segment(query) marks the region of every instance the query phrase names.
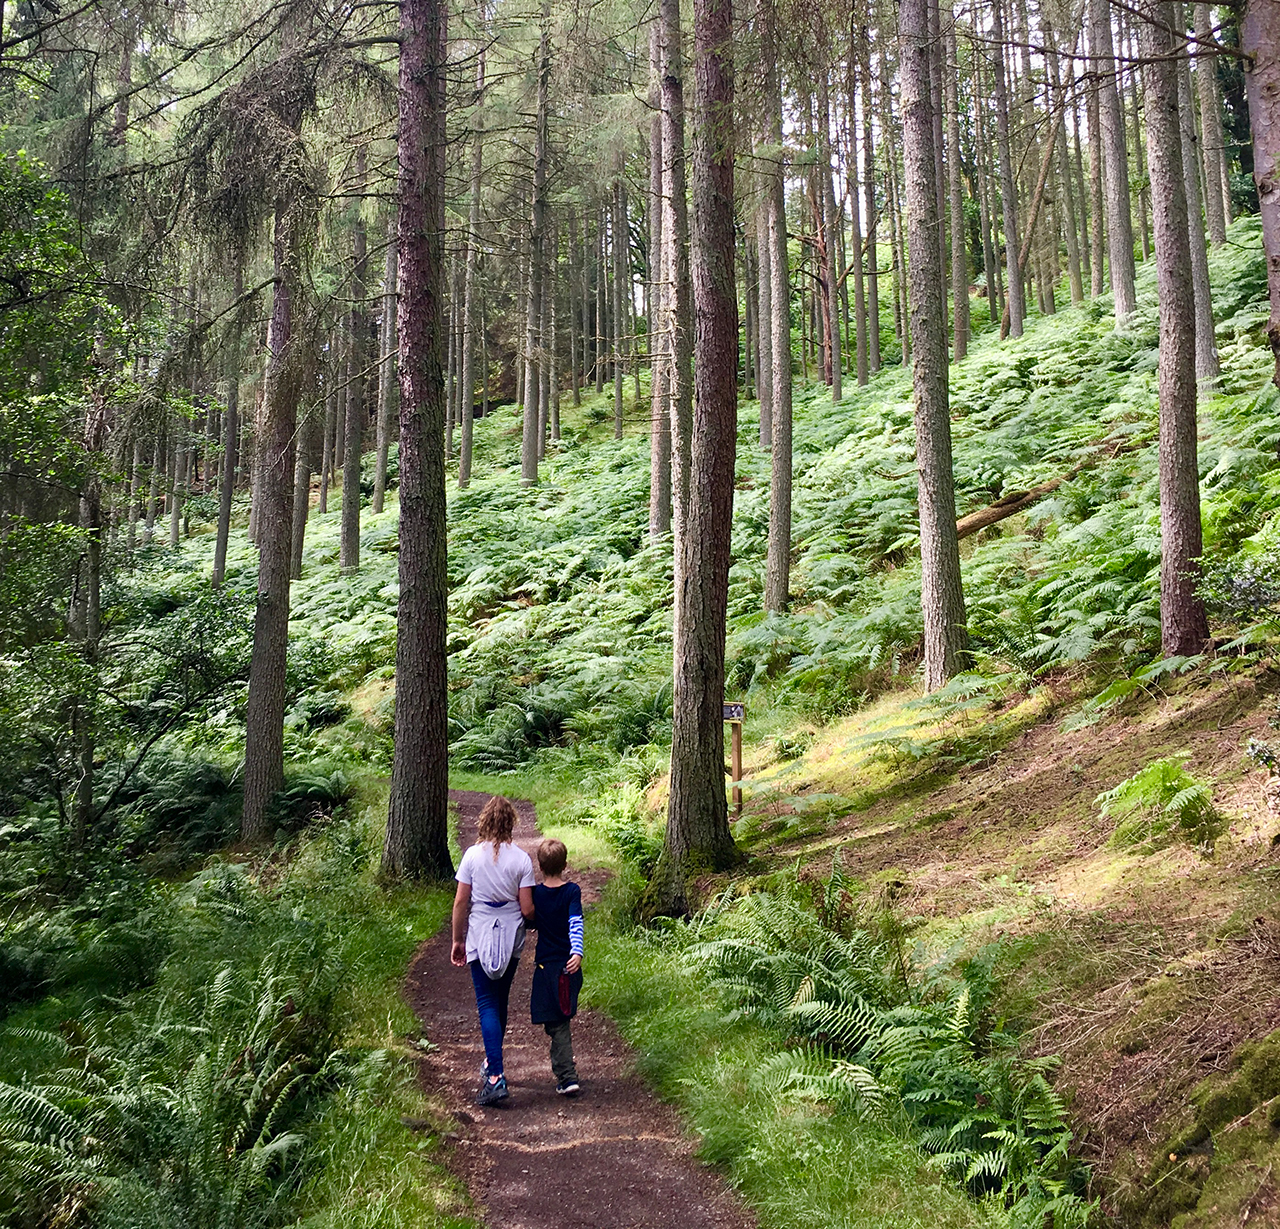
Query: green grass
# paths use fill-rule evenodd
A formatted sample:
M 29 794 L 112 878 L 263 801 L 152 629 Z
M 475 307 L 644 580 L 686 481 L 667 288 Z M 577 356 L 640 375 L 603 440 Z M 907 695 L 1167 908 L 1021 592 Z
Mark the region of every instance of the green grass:
M 758 1215 L 763 1229 L 811 1229 L 816 1223 L 842 1229 L 960 1229 L 992 1224 L 992 1214 L 931 1167 L 922 1153 L 894 1131 L 822 1105 L 778 1101 L 754 1078 L 762 1063 L 777 1050 L 776 1038 L 751 1022 L 726 1022 L 723 1006 L 710 988 L 684 965 L 677 948 L 658 935 L 594 922 L 587 930 L 584 993 L 587 1003 L 612 1015 L 638 1054 L 638 1069 L 664 1096 L 675 1103 L 699 1141 L 699 1157 L 720 1167 Z

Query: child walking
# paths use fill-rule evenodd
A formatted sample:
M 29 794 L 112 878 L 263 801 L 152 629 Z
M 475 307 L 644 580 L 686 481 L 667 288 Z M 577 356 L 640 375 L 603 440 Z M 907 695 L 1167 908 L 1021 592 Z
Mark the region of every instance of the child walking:
M 570 1023 L 575 1013 L 582 981 L 583 919 L 580 887 L 562 878 L 567 864 L 567 847 L 557 839 L 544 839 L 538 847 L 537 858 L 544 877 L 543 883 L 534 887 L 533 894 L 537 940 L 531 998 L 531 1022 L 541 1023 L 550 1039 L 550 1057 L 559 1095 L 575 1095 L 580 1088 L 573 1056 Z

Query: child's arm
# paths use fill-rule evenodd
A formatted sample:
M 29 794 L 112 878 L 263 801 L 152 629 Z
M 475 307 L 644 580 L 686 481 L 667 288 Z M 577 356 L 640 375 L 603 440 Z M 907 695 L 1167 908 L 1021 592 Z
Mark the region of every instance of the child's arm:
M 568 922 L 571 956 L 565 967 L 567 973 L 574 974 L 580 969 L 582 963 L 584 932 L 584 921 L 581 910 L 580 896 L 576 905 L 577 912 L 570 914 Z

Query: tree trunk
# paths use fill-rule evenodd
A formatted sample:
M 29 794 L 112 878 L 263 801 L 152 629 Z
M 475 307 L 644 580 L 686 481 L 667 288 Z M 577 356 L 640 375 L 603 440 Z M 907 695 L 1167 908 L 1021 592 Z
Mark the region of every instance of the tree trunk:
M 241 834 L 245 840 L 261 840 L 271 834 L 270 800 L 283 786 L 283 743 L 291 554 L 293 454 L 299 390 L 292 335 L 293 301 L 300 274 L 301 259 L 290 206 L 282 202 L 275 207 L 274 287 L 262 429 L 258 438 L 258 524 L 259 564 L 254 632 L 246 713 L 246 753 L 244 773 L 244 805 Z
M 976 117 L 976 171 L 983 250 L 984 276 L 987 292 L 989 322 L 997 323 L 1003 316 L 1003 287 L 998 256 L 998 247 L 994 239 L 993 203 L 991 199 L 991 179 L 987 158 L 990 144 L 983 109 L 978 107 Z M 984 81 L 982 70 L 983 59 L 976 46 L 971 46 L 975 77 L 975 90 L 978 97 L 983 97 Z
M 539 406 L 541 381 L 537 373 L 544 257 L 544 236 L 546 207 L 548 100 L 550 68 L 549 17 L 549 0 L 543 0 L 538 57 L 538 77 L 532 208 L 529 251 L 530 259 L 525 337 L 526 341 L 525 376 L 521 457 L 521 483 L 527 487 L 538 483 Z
M 478 259 L 481 194 L 483 182 L 484 124 L 482 109 L 484 103 L 486 66 L 486 1 L 481 0 L 476 9 L 476 74 L 472 161 L 463 293 L 461 355 L 460 447 L 457 479 L 459 490 L 469 486 L 473 458 L 475 322 L 478 314 L 476 308 L 476 275 Z
M 309 510 L 309 496 L 312 458 L 309 445 L 313 425 L 308 421 L 299 422 L 295 452 L 295 459 L 292 516 L 290 580 L 301 579 L 306 530 Z
M 132 553 L 136 545 L 136 533 L 139 514 L 139 502 L 143 461 L 143 447 L 141 439 L 134 438 L 130 465 L 126 543 L 128 551 Z M 220 577 L 215 583 L 220 583 Z
M 100 656 L 101 604 L 102 508 L 100 478 L 91 469 L 80 502 L 81 524 L 85 532 L 83 563 L 83 589 L 78 598 L 81 608 L 78 624 L 86 673 L 86 693 L 78 696 L 74 702 L 73 717 L 77 743 L 77 779 L 73 802 L 73 837 L 76 848 L 85 847 L 93 817 L 97 720 L 97 670 Z M 91 409 L 89 418 L 98 425 L 86 431 L 86 445 L 89 452 L 100 452 L 102 447 L 100 409 Z
M 1142 256 L 1144 263 L 1152 254 L 1150 230 L 1148 224 L 1150 197 L 1148 186 L 1148 173 L 1142 133 L 1142 84 L 1141 75 L 1135 67 L 1132 72 L 1130 98 L 1132 109 L 1132 128 L 1134 140 L 1134 166 L 1139 186 L 1138 197 L 1138 211 Z M 1120 19 L 1122 34 L 1122 45 L 1130 48 L 1128 57 L 1131 62 L 1137 59 L 1136 35 L 1125 36 L 1125 15 L 1122 11 Z
M 612 370 L 614 385 L 614 437 L 621 440 L 624 430 L 623 401 L 623 337 L 625 316 L 623 292 L 624 265 L 628 263 L 625 252 L 627 242 L 625 216 L 620 177 L 613 183 L 611 224 L 612 242 L 611 256 L 613 273 L 612 302 L 613 327 L 612 332 Z
M 375 483 L 372 499 L 372 510 L 376 515 L 384 510 L 391 428 L 391 413 L 395 387 L 396 315 L 396 285 L 398 274 L 396 222 L 394 213 L 390 223 L 386 256 L 382 316 L 379 341 L 378 394 Z M 464 421 L 463 451 L 469 467 L 468 442 Z
M 446 411 L 441 339 L 447 315 L 444 305 L 445 98 L 447 65 L 446 10 L 442 0 L 400 0 L 399 250 L 400 500 L 398 628 L 393 766 L 382 870 L 390 878 L 448 879 L 454 869 L 448 848 L 447 619 L 446 524 L 444 440 Z
M 772 300 L 772 264 L 770 240 L 771 192 L 771 172 L 762 160 L 767 156 L 764 150 L 770 138 L 766 132 L 756 150 L 756 161 L 763 169 L 757 171 L 756 180 L 759 199 L 755 213 L 755 227 L 757 292 L 756 296 L 758 327 L 757 364 L 757 393 L 759 404 L 759 445 L 766 452 L 772 447 L 773 390 L 772 351 L 774 310 Z
M 1103 149 L 1100 114 L 1100 87 L 1095 79 L 1089 86 L 1087 96 L 1087 119 L 1089 135 L 1089 151 L 1090 173 L 1089 196 L 1090 205 L 1091 297 L 1098 298 L 1104 291 L 1105 281 L 1104 258 L 1106 239 L 1104 226 Z
M 781 85 L 778 64 L 777 12 L 775 0 L 763 0 L 760 7 L 762 27 L 761 54 L 766 80 L 765 100 L 769 129 L 771 158 L 761 163 L 761 175 L 767 175 L 767 209 L 771 315 L 771 478 L 765 586 L 765 610 L 772 612 L 785 611 L 789 598 L 792 485 L 792 394 L 790 284 L 784 192 L 782 109 Z
M 330 337 L 329 353 L 326 374 L 327 387 L 326 391 L 322 454 L 317 511 L 322 515 L 328 514 L 328 495 L 334 470 L 334 454 L 339 420 L 340 396 L 339 387 L 343 379 L 342 363 L 339 353 L 340 332 L 335 328 Z
M 1195 309 L 1179 110 L 1178 68 L 1174 59 L 1174 5 L 1168 0 L 1148 0 L 1146 113 L 1157 252 L 1157 284 L 1160 327 L 1158 381 L 1160 413 L 1159 467 L 1162 547 L 1161 572 L 1161 647 L 1166 656 L 1191 655 L 1202 652 L 1210 634 L 1204 607 L 1196 592 L 1202 543 L 1197 460 L 1197 400 L 1195 362 Z
M 539 462 L 545 459 L 550 416 L 549 354 L 551 346 L 549 304 L 554 294 L 554 284 L 551 271 L 551 254 L 554 250 L 554 239 L 548 235 L 544 241 L 544 259 L 543 281 L 540 299 L 540 310 L 538 334 L 538 359 L 536 367 L 538 382 L 538 421 L 537 454 Z
M 1017 190 L 1014 177 L 1010 139 L 1010 114 L 1005 78 L 1004 53 L 1003 0 L 993 0 L 994 33 L 997 44 L 994 57 L 994 77 L 997 124 L 997 140 L 1004 227 L 1004 241 L 1007 269 L 1007 307 L 1009 318 L 1009 335 L 1015 338 L 1022 336 L 1026 308 L 1024 297 L 1024 273 L 1019 259 L 1020 243 L 1017 213 Z
M 1195 34 L 1199 44 L 1196 50 L 1196 83 L 1203 139 L 1201 146 L 1205 187 L 1204 202 L 1210 240 L 1216 247 L 1226 241 L 1226 224 L 1229 207 L 1229 184 L 1226 171 L 1225 144 L 1222 120 L 1222 101 L 1217 77 L 1216 56 L 1205 50 L 1204 45 L 1213 41 L 1212 24 L 1209 4 L 1202 1 L 1194 4 Z
M 343 480 L 343 499 L 340 536 L 340 569 L 353 571 L 359 567 L 360 525 L 360 483 L 365 415 L 367 317 L 364 308 L 367 277 L 367 231 L 357 207 L 353 244 L 353 264 L 352 293 L 354 305 L 350 313 L 350 384 L 347 394 Z M 367 176 L 365 147 L 361 145 L 356 154 L 355 188 L 358 197 L 363 195 Z
M 863 165 L 863 187 L 865 191 L 867 270 L 868 366 L 871 373 L 879 372 L 881 365 L 879 287 L 878 212 L 876 197 L 876 175 L 874 157 L 873 114 L 869 20 L 870 0 L 866 0 L 859 13 L 862 23 L 861 54 L 863 139 L 862 143 Z
M 692 363 L 692 310 L 688 246 L 688 221 L 685 164 L 683 64 L 679 0 L 659 0 L 662 29 L 663 199 L 662 227 L 667 301 L 665 327 L 670 364 L 667 369 L 671 417 L 672 518 L 675 542 L 674 562 L 677 593 L 681 585 L 681 540 L 688 524 L 693 406 Z M 680 644 L 680 603 L 675 603 L 673 635 L 677 652 Z
M 855 73 L 858 61 L 857 38 L 857 9 L 851 5 L 849 13 L 849 42 L 846 83 L 846 181 L 850 211 L 852 253 L 846 272 L 852 271 L 854 283 L 854 345 L 856 382 L 860 386 L 865 386 L 869 379 L 867 341 L 868 324 L 863 249 L 863 230 L 858 175 L 858 159 L 856 121 L 857 86 Z
M 1111 286 L 1115 302 L 1115 316 L 1118 327 L 1123 326 L 1136 308 L 1135 272 L 1128 164 L 1124 127 L 1117 82 L 1117 73 L 1108 0 L 1089 0 L 1091 50 L 1095 72 L 1099 74 L 1099 116 L 1103 149 L 1106 220 Z
M 818 187 L 821 194 L 824 263 L 822 275 L 826 287 L 828 360 L 833 404 L 842 400 L 842 373 L 841 334 L 837 280 L 837 247 L 836 232 L 839 225 L 833 183 L 830 103 L 827 71 L 823 70 L 819 76 L 819 144 Z
M 948 3 L 948 10 L 944 17 L 946 58 L 945 75 L 947 138 L 947 161 L 949 176 L 951 262 L 952 266 L 953 318 L 953 355 L 956 363 L 966 357 L 970 330 L 969 292 L 970 272 L 963 198 L 962 168 L 960 162 L 958 60 L 954 15 Z
M 161 477 L 163 457 L 163 445 L 159 434 L 154 444 L 149 489 L 144 520 L 143 543 L 149 543 L 153 540 L 155 523 L 159 506 Z
M 1245 77 L 1253 138 L 1254 176 L 1259 198 L 1264 250 L 1267 260 L 1270 312 L 1267 336 L 1276 360 L 1274 381 L 1280 387 L 1280 6 L 1268 0 L 1248 0 L 1241 28 L 1242 47 L 1252 64 Z
M 730 0 L 694 0 L 696 125 L 693 152 L 694 214 L 693 275 L 696 304 L 696 408 L 692 468 L 697 498 L 690 505 L 690 524 L 679 545 L 684 561 L 676 594 L 685 633 L 675 663 L 671 784 L 664 858 L 666 868 L 663 904 L 668 912 L 686 913 L 690 907 L 689 881 L 698 872 L 726 867 L 737 855 L 727 818 L 722 714 L 725 636 L 736 429 L 737 310 L 735 280 L 732 6 Z
M 1082 304 L 1084 296 L 1075 200 L 1072 188 L 1072 171 L 1064 122 L 1056 125 L 1056 150 L 1057 172 L 1066 209 L 1065 226 L 1072 305 Z M 1068 101 L 1063 94 L 1055 34 L 1046 13 L 1042 15 L 1048 52 L 1047 56 L 1052 94 L 1049 99 L 1050 105 L 1065 113 Z
M 227 550 L 238 462 L 239 424 L 239 388 L 242 345 L 242 316 L 239 305 L 230 336 L 229 352 L 226 358 L 226 378 L 227 384 L 226 407 L 223 419 L 223 457 L 219 495 L 219 506 L 212 580 L 213 587 L 219 587 L 225 579 Z M 233 293 L 237 305 L 243 296 L 243 266 L 237 260 Z
M 663 202 L 662 198 L 663 128 L 661 105 L 662 75 L 662 36 L 660 23 L 656 20 L 651 23 L 649 34 L 650 71 L 649 94 L 650 118 L 649 249 L 650 281 L 648 329 L 651 375 L 651 401 L 649 539 L 652 544 L 671 530 L 671 454 L 670 413 L 668 401 L 669 365 L 666 357 L 664 316 L 666 274 L 663 265 Z
M 180 541 L 181 527 L 187 471 L 187 460 L 188 450 L 186 445 L 187 427 L 185 420 L 179 420 L 174 434 L 175 438 L 172 445 L 173 463 L 171 479 L 171 498 L 169 506 L 169 544 L 172 549 L 176 549 Z
M 940 227 L 935 180 L 934 125 L 930 102 L 928 0 L 902 0 L 899 8 L 905 190 L 907 194 L 911 328 L 914 350 L 913 377 L 923 595 L 925 690 L 937 690 L 961 668 L 968 648 L 956 526 L 948 390 L 945 301 L 942 292 L 937 235 Z
M 1200 161 L 1189 62 L 1185 56 L 1180 56 L 1177 63 L 1182 168 L 1184 177 L 1195 308 L 1195 346 L 1197 378 L 1208 388 L 1218 379 L 1219 367 L 1208 265 L 1200 179 Z M 1178 22 L 1179 36 L 1185 29 L 1181 0 L 1175 0 L 1169 7 Z

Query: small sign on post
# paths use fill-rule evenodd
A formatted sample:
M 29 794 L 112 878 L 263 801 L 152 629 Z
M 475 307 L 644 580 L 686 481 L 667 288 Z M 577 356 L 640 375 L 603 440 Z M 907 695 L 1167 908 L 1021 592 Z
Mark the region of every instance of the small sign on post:
M 742 791 L 737 783 L 741 781 L 743 776 L 742 759 L 742 725 L 745 715 L 745 703 L 723 702 L 723 720 L 731 724 L 731 769 L 733 782 L 732 795 L 735 813 L 740 815 L 742 811 Z

